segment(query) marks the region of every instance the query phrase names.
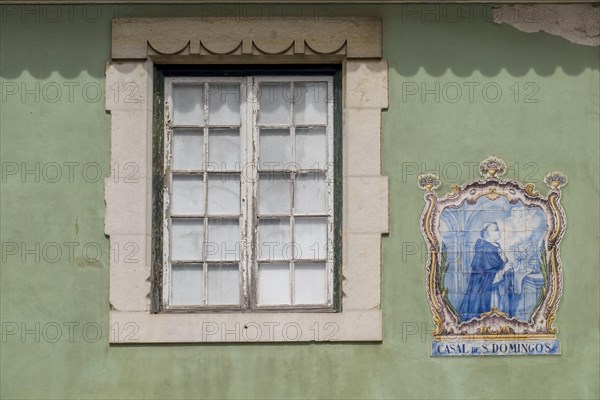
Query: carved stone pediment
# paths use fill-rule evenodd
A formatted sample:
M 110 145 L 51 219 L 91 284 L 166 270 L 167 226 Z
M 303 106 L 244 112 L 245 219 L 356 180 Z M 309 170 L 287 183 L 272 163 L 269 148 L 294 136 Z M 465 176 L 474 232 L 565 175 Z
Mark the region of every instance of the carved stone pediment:
M 357 17 L 323 21 L 313 18 L 284 19 L 262 18 L 243 20 L 236 18 L 177 18 L 175 24 L 172 18 L 114 19 L 112 32 L 113 38 L 112 59 L 144 59 L 149 56 L 173 55 L 190 56 L 238 55 L 340 55 L 346 58 L 381 58 L 381 21 L 377 18 L 361 18 Z

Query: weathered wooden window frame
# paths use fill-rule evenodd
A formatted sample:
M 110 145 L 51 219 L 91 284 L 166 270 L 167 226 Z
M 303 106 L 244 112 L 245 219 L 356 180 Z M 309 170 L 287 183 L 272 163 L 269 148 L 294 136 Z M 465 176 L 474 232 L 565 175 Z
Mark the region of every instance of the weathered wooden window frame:
M 113 21 L 112 56 L 106 72 L 106 107 L 111 115 L 111 165 L 135 166 L 137 174 L 127 179 L 112 174 L 105 182 L 106 215 L 105 232 L 110 238 L 111 249 L 132 243 L 137 250 L 133 256 L 123 257 L 114 254 L 110 261 L 110 343 L 346 341 L 379 341 L 383 338 L 382 315 L 380 301 L 381 235 L 388 231 L 388 196 L 387 177 L 381 176 L 380 161 L 381 110 L 387 108 L 387 64 L 381 53 L 381 22 L 378 18 L 342 17 L 328 24 L 308 18 L 290 21 L 273 18 L 246 21 L 224 18 L 177 18 L 117 19 Z M 152 139 L 154 90 L 156 65 L 172 65 L 251 64 L 285 65 L 294 64 L 336 64 L 342 66 L 342 134 L 343 180 L 342 238 L 342 247 L 341 296 L 339 312 L 246 312 L 153 313 L 151 309 L 152 267 L 152 177 L 157 171 L 152 161 Z
M 341 242 L 333 237 L 341 237 L 342 178 L 341 173 L 341 79 L 340 70 L 334 66 L 303 68 L 295 67 L 275 68 L 268 66 L 257 68 L 248 67 L 214 66 L 211 70 L 189 69 L 185 72 L 155 67 L 154 104 L 155 124 L 154 128 L 153 165 L 163 168 L 164 173 L 155 175 L 152 179 L 159 179 L 153 186 L 158 190 L 153 192 L 153 241 L 159 241 L 153 248 L 153 282 L 155 286 L 152 307 L 153 312 L 233 311 L 256 312 L 274 311 L 279 312 L 320 311 L 324 312 L 339 311 L 341 248 Z M 259 260 L 255 258 L 256 227 L 258 222 L 255 201 L 258 197 L 257 184 L 248 179 L 241 179 L 241 206 L 240 225 L 243 229 L 242 243 L 250 243 L 242 249 L 240 260 L 240 285 L 241 305 L 172 305 L 170 301 L 171 283 L 171 263 L 169 255 L 169 209 L 167 199 L 172 191 L 165 192 L 159 189 L 172 186 L 171 175 L 167 150 L 164 143 L 171 143 L 172 128 L 164 124 L 163 116 L 172 113 L 172 85 L 183 83 L 204 84 L 204 103 L 206 108 L 208 92 L 206 85 L 213 83 L 239 83 L 249 91 L 241 94 L 241 115 L 240 134 L 241 146 L 240 173 L 248 173 L 248 168 L 259 164 L 259 129 L 263 127 L 257 121 L 258 85 L 262 82 L 292 82 L 292 91 L 294 82 L 315 82 L 327 82 L 328 89 L 326 101 L 328 121 L 326 125 L 327 151 L 330 167 L 315 172 L 326 172 L 328 188 L 327 235 L 327 302 L 322 305 L 259 305 L 257 298 L 257 272 Z M 211 261 L 203 260 L 204 296 L 206 301 L 207 266 Z M 205 122 L 202 127 L 204 134 L 205 158 L 208 145 L 207 136 L 210 127 Z M 297 167 L 270 171 L 268 173 L 298 173 Z M 205 214 L 196 218 L 203 218 L 205 240 L 207 233 L 207 219 L 219 217 Z M 294 260 L 291 260 L 290 286 L 294 281 Z M 202 175 L 221 173 L 217 171 L 209 172 L 204 167 Z M 294 129 L 291 129 L 291 142 L 294 147 Z M 258 176 L 259 171 L 252 169 L 251 176 Z M 162 209 L 163 213 L 155 212 Z

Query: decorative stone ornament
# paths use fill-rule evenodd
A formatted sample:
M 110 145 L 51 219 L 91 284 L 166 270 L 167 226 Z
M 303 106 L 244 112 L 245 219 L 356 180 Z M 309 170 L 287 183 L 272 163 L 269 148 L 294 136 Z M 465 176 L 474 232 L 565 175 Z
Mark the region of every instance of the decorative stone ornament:
M 428 258 L 426 266 L 427 294 L 435 325 L 431 356 L 493 355 L 531 355 L 560 354 L 560 344 L 554 322 L 563 287 L 563 278 L 559 247 L 566 225 L 566 216 L 560 203 L 561 189 L 567 182 L 566 176 L 559 172 L 550 173 L 543 180 L 550 189 L 546 197 L 535 191 L 532 182 L 524 185 L 517 181 L 499 179 L 507 170 L 505 161 L 495 157 L 490 157 L 480 163 L 480 171 L 484 179 L 467 183 L 462 186 L 453 185 L 450 193 L 439 198 L 435 190 L 440 184 L 439 178 L 432 174 L 420 175 L 418 186 L 425 191 L 425 206 L 421 218 L 421 230 L 428 247 Z
M 176 56 L 226 56 L 263 55 L 322 56 L 326 55 L 353 58 L 381 58 L 381 21 L 375 18 L 353 17 L 340 18 L 326 23 L 307 17 L 290 20 L 263 17 L 241 22 L 239 18 L 197 17 L 191 18 L 117 19 L 113 21 L 112 59 L 144 59 L 149 56 L 159 60 L 166 57 L 172 59 Z

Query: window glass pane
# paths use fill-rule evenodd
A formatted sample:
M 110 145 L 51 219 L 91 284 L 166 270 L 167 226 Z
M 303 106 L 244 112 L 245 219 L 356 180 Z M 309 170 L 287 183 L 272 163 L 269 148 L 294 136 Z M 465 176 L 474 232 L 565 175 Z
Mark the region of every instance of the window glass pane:
M 295 243 L 294 249 L 296 253 L 294 257 L 297 259 L 314 260 L 325 260 L 327 257 L 326 249 L 327 241 L 327 218 L 303 218 L 299 217 L 295 219 L 294 235 Z
M 259 174 L 258 191 L 258 210 L 259 214 L 290 214 L 291 210 L 291 178 L 290 174 L 264 173 Z
M 295 84 L 295 124 L 320 124 L 324 125 L 327 124 L 327 82 L 296 82 Z
M 209 125 L 219 125 L 236 126 L 240 124 L 240 87 L 239 83 L 213 83 L 215 84 L 209 84 L 208 102 L 209 100 Z
M 203 219 L 196 218 L 192 219 L 172 219 L 171 236 L 171 259 L 184 261 L 191 260 L 202 260 L 202 255 L 204 232 Z
M 204 145 L 203 134 L 201 130 L 189 130 L 173 129 L 173 143 L 172 168 L 178 170 L 201 170 L 203 165 L 204 157 Z
M 258 280 L 258 304 L 263 305 L 290 304 L 290 277 L 289 264 L 287 263 L 267 264 L 263 263 L 258 266 L 259 273 Z
M 253 107 L 242 113 L 244 83 L 226 81 L 230 78 L 215 78 L 224 82 L 201 83 L 204 78 L 172 84 L 172 120 L 171 170 L 170 227 L 167 231 L 171 264 L 171 305 L 240 305 L 245 299 L 243 290 L 256 290 L 258 305 L 326 305 L 330 296 L 331 284 L 328 273 L 328 232 L 330 197 L 328 182 L 328 163 L 333 161 L 326 124 L 333 122 L 329 114 L 328 93 L 331 89 L 326 82 L 290 82 L 295 78 L 285 77 L 289 82 L 258 82 L 257 119 L 250 121 Z M 258 161 L 243 188 L 256 194 L 256 202 L 248 220 L 249 227 L 241 228 L 242 196 L 241 174 L 245 172 L 242 160 Z M 253 255 L 246 269 L 241 246 L 251 228 L 253 232 Z M 251 278 L 246 289 L 240 286 L 246 273 Z M 257 133 L 259 142 L 250 146 L 250 136 Z
M 259 158 L 260 168 L 264 170 L 285 169 L 291 162 L 291 146 L 290 133 L 289 129 L 260 129 L 260 149 Z
M 240 304 L 240 291 L 239 268 L 238 264 L 208 264 L 208 304 L 218 304 L 222 305 L 235 304 Z
M 204 213 L 204 185 L 202 176 L 190 176 L 174 175 L 172 183 L 172 194 L 173 198 L 172 203 L 172 214 L 198 215 Z
M 263 83 L 259 85 L 259 124 L 289 124 L 291 119 L 291 87 L 290 83 Z
M 307 214 L 311 213 L 316 214 L 327 214 L 327 194 L 326 173 L 308 173 L 306 174 L 300 174 L 296 176 L 295 185 L 295 192 L 294 209 L 295 213 L 303 214 Z
M 327 154 L 328 148 L 326 132 L 326 128 L 297 128 L 295 132 L 296 150 L 296 163 L 299 169 L 327 169 Z
M 213 218 L 208 220 L 208 242 L 206 246 L 206 259 L 220 261 L 235 261 L 240 259 L 241 236 L 241 232 L 239 223 L 239 219 L 229 219 Z
M 203 268 L 202 264 L 172 264 L 172 305 L 202 305 L 204 300 L 204 285 Z
M 240 215 L 240 179 L 239 174 L 212 174 L 208 176 L 208 213 L 214 215 Z
M 209 132 L 209 164 L 206 168 L 210 171 L 240 171 L 240 137 L 238 129 L 211 129 Z
M 204 125 L 204 99 L 203 97 L 204 89 L 202 84 L 173 84 L 173 103 L 174 125 Z
M 295 304 L 324 304 L 327 300 L 327 286 L 326 263 L 297 263 L 294 265 L 295 287 Z
M 259 219 L 258 236 L 258 259 L 263 260 L 286 260 L 292 257 L 291 235 L 290 222 L 289 218 L 271 218 L 265 219 Z

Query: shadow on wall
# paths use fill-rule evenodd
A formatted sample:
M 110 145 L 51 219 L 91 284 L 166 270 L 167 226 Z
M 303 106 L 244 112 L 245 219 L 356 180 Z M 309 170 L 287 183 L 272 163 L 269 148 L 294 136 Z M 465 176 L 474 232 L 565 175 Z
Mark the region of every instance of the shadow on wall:
M 523 76 L 531 71 L 540 76 L 550 76 L 559 68 L 567 75 L 578 75 L 588 68 L 599 71 L 600 57 L 600 47 L 574 44 L 562 37 L 552 35 L 545 32 L 525 33 L 507 24 L 493 23 L 492 6 L 463 6 L 451 4 L 436 5 L 409 5 L 384 14 L 384 52 L 389 62 L 390 68 L 396 70 L 401 76 L 413 76 L 422 68 L 431 76 L 440 76 L 448 72 L 460 77 L 468 77 L 476 71 L 487 77 L 498 76 L 504 69 L 511 75 L 517 77 Z M 537 24 L 537 20 L 528 20 L 529 16 L 516 13 L 513 17 L 515 22 Z
M 169 5 L 65 5 L 4 5 L 0 6 L 0 76 L 5 79 L 16 79 L 26 70 L 36 79 L 46 79 L 55 71 L 65 78 L 75 78 L 84 72 L 92 77 L 103 79 L 106 61 L 110 58 L 111 18 L 152 17 L 187 17 L 216 18 L 225 16 L 246 21 L 258 18 L 284 18 L 292 25 L 299 17 L 316 19 L 325 24 L 335 24 L 337 18 L 345 16 L 371 16 L 383 18 L 384 56 L 389 60 L 389 66 L 403 76 L 413 76 L 422 68 L 431 76 L 440 76 L 448 71 L 460 77 L 467 77 L 478 71 L 485 76 L 497 76 L 503 69 L 513 76 L 522 76 L 532 70 L 539 76 L 550 76 L 559 68 L 569 75 L 577 75 L 589 68 L 599 70 L 600 47 L 576 45 L 563 38 L 545 33 L 523 33 L 509 25 L 493 23 L 492 6 L 443 4 L 363 6 L 338 4 L 318 5 L 268 4 L 264 5 L 236 4 Z M 526 22 L 529 16 L 515 13 L 515 21 Z

